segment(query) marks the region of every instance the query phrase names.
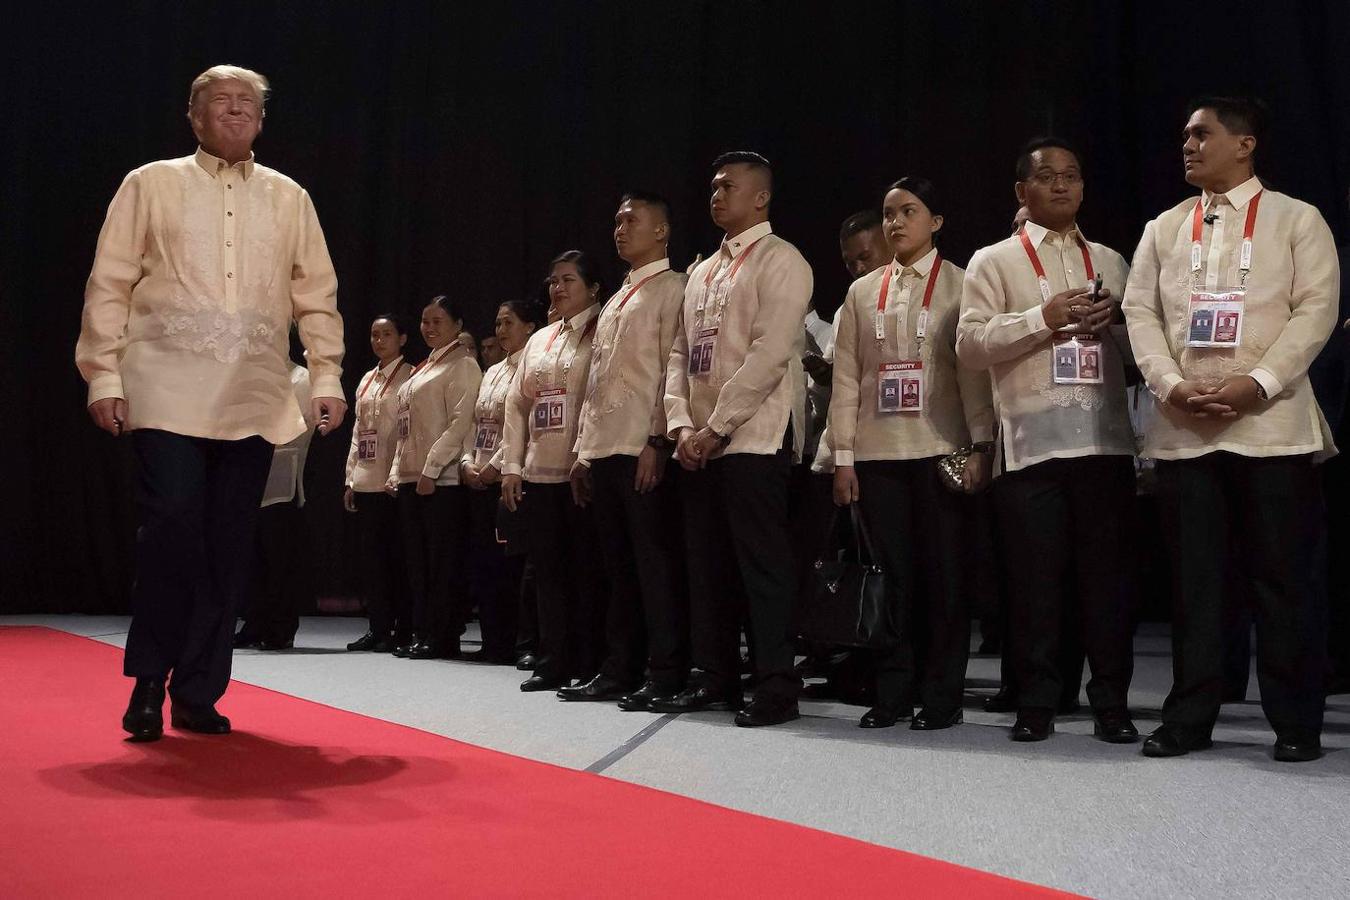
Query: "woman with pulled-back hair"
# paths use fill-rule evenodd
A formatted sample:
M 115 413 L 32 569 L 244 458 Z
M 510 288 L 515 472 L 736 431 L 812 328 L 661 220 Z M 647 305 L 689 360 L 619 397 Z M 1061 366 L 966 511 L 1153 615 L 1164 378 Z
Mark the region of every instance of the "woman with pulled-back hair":
M 524 348 L 506 401 L 501 496 L 506 508 L 522 513 L 529 555 L 536 572 L 539 630 L 534 674 L 520 686 L 523 691 L 558 690 L 577 678 L 588 681 L 599 668 L 598 620 L 603 608 L 605 583 L 595 557 L 594 524 L 587 498 L 570 483 L 580 410 L 589 375 L 593 338 L 600 308 L 597 301 L 600 284 L 589 258 L 580 251 L 567 251 L 553 260 L 547 282 L 550 302 L 560 319 L 532 336 Z
M 839 312 L 828 435 L 835 459 L 834 496 L 840 507 L 856 503 L 886 577 L 890 604 L 900 638 L 895 647 L 878 655 L 876 705 L 859 722 L 865 728 L 888 727 L 912 717 L 912 730 L 937 730 L 961 723 L 963 687 L 969 647 L 969 614 L 964 586 L 964 511 L 962 498 L 944 486 L 940 464 L 947 455 L 974 444 L 960 477 L 965 491 L 980 489 L 991 477 L 993 412 L 988 375 L 966 369 L 956 361 L 955 342 L 964 271 L 942 258 L 934 243 L 944 223 L 936 188 L 927 179 L 909 176 L 892 185 L 883 202 L 883 230 L 895 256 L 890 263 L 853 283 Z
M 402 543 L 399 539 L 396 501 L 384 491 L 397 443 L 397 393 L 413 369 L 403 358 L 407 339 L 405 324 L 393 313 L 376 316 L 370 327 L 370 345 L 378 364 L 361 379 L 356 392 L 355 419 L 345 473 L 344 509 L 356 515 L 359 538 L 359 564 L 360 582 L 369 618 L 369 632 L 346 646 L 351 651 L 391 652 L 395 648 L 397 631 L 409 629 Z
M 394 653 L 414 659 L 457 656 L 467 614 L 467 593 L 463 574 L 467 513 L 464 489 L 459 483 L 459 463 L 482 376 L 475 354 L 460 339 L 464 319 L 458 301 L 437 295 L 422 310 L 421 333 L 431 353 L 418 365 L 397 393 L 397 443 L 386 488 L 396 496 L 404 542 L 411 605 L 412 635 L 408 643 Z
M 494 335 L 505 358 L 486 369 L 473 411 L 473 426 L 466 435 L 461 462 L 461 481 L 468 489 L 470 520 L 469 545 L 478 577 L 474 584 L 482 636 L 482 649 L 467 659 L 497 664 L 516 663 L 517 616 L 520 586 L 525 562 L 518 529 L 498 526 L 504 516 L 516 516 L 501 507 L 500 481 L 503 464 L 503 429 L 507 397 L 527 339 L 544 323 L 545 310 L 541 304 L 515 300 L 502 303 L 496 314 Z

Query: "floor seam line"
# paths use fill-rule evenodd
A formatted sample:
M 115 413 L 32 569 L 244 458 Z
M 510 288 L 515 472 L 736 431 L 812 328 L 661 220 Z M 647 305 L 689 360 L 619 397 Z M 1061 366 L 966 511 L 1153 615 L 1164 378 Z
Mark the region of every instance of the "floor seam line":
M 594 774 L 602 773 L 638 748 L 664 727 L 677 718 L 678 714 L 671 713 L 664 715 L 647 725 L 626 741 L 587 767 L 583 771 Z

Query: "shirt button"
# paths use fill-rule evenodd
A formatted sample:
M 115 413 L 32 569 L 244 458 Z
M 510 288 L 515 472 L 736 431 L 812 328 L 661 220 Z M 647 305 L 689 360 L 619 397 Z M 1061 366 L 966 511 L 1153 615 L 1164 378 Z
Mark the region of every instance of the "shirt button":
M 231 184 L 227 184 L 227 189 L 232 190 L 233 185 Z
M 227 278 L 233 279 L 233 274 L 234 273 L 231 272 L 227 273 Z
M 232 247 L 232 241 L 228 240 L 224 243 L 226 247 Z
M 233 214 L 232 211 L 227 211 L 226 213 L 227 217 L 232 217 Z

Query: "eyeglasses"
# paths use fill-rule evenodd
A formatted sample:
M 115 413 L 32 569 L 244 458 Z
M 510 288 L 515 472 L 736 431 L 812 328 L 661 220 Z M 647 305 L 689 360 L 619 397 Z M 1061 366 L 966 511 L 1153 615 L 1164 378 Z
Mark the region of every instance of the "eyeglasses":
M 1058 181 L 1067 186 L 1075 186 L 1082 183 L 1082 177 L 1080 173 L 1076 172 L 1037 172 L 1029 179 L 1043 186 L 1051 186 Z

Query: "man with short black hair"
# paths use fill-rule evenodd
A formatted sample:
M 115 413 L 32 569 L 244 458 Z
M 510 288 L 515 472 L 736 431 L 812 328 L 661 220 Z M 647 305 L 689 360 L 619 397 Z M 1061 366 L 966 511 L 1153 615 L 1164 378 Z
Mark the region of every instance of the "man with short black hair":
M 741 707 L 738 598 L 746 598 L 756 677 L 755 700 L 735 717 L 738 726 L 774 725 L 797 718 L 800 680 L 793 671 L 794 645 L 790 633 L 795 586 L 787 508 L 790 464 L 800 456 L 803 437 L 802 321 L 810 300 L 813 274 L 795 247 L 775 235 L 768 221 L 773 177 L 768 161 L 756 153 L 735 152 L 716 159 L 710 204 L 712 219 L 726 234 L 719 251 L 694 269 L 684 292 L 682 327 L 677 332 L 667 371 L 666 409 L 668 434 L 677 444 L 677 459 L 686 471 L 682 480 L 690 593 L 693 664 L 699 670 L 684 693 L 650 704 L 654 711 L 677 712 Z
M 671 230 L 669 203 L 654 193 L 632 192 L 622 196 L 616 215 L 613 235 L 618 255 L 631 267 L 626 279 L 600 313 L 586 395 L 580 412 L 573 479 L 579 496 L 592 499 L 596 518 L 599 554 L 610 581 L 610 601 L 606 610 L 606 653 L 598 674 L 582 685 L 563 687 L 557 696 L 568 701 L 619 700 L 623 710 L 647 711 L 653 698 L 673 696 L 684 688 L 688 670 L 688 625 L 668 529 L 665 471 L 673 446 L 668 437 L 664 404 L 666 367 L 678 327 L 687 276 L 671 270 L 668 253 Z
M 1307 370 L 1337 323 L 1338 262 L 1330 229 L 1315 207 L 1268 188 L 1253 173 L 1265 122 L 1265 108 L 1250 99 L 1218 97 L 1192 103 L 1182 135 L 1185 181 L 1202 191 L 1147 223 L 1123 302 L 1136 359 L 1157 404 L 1144 430 L 1144 455 L 1157 460 L 1158 500 L 1174 573 L 1173 686 L 1162 710 L 1162 724 L 1144 744 L 1145 756 L 1170 757 L 1209 747 L 1223 695 L 1224 614 L 1237 584 L 1245 581 L 1256 614 L 1258 679 L 1263 709 L 1276 735 L 1275 760 L 1306 761 L 1319 757 L 1323 714 L 1327 608 L 1322 569 L 1325 534 L 1321 488 L 1315 464 L 1336 452 L 1330 430 L 1315 401 Z
M 1016 196 L 1030 214 L 1024 226 L 1012 236 L 975 254 L 966 273 L 956 347 L 962 364 L 991 371 L 1005 473 L 994 479 L 993 496 L 1009 585 L 1007 642 L 1018 691 L 1018 717 L 1011 735 L 1016 741 L 1040 741 L 1049 737 L 1062 695 L 1062 621 L 1080 626 L 1092 673 L 1086 690 L 1094 712 L 1096 736 L 1109 742 L 1130 742 L 1139 737 L 1126 707 L 1133 663 L 1130 613 L 1129 510 L 1134 498 L 1134 439 L 1127 413 L 1122 353 L 1109 329 L 1129 269 L 1118 253 L 1083 236 L 1075 220 L 1084 195 L 1081 157 L 1063 139 L 1045 138 L 1030 142 L 1016 161 Z

